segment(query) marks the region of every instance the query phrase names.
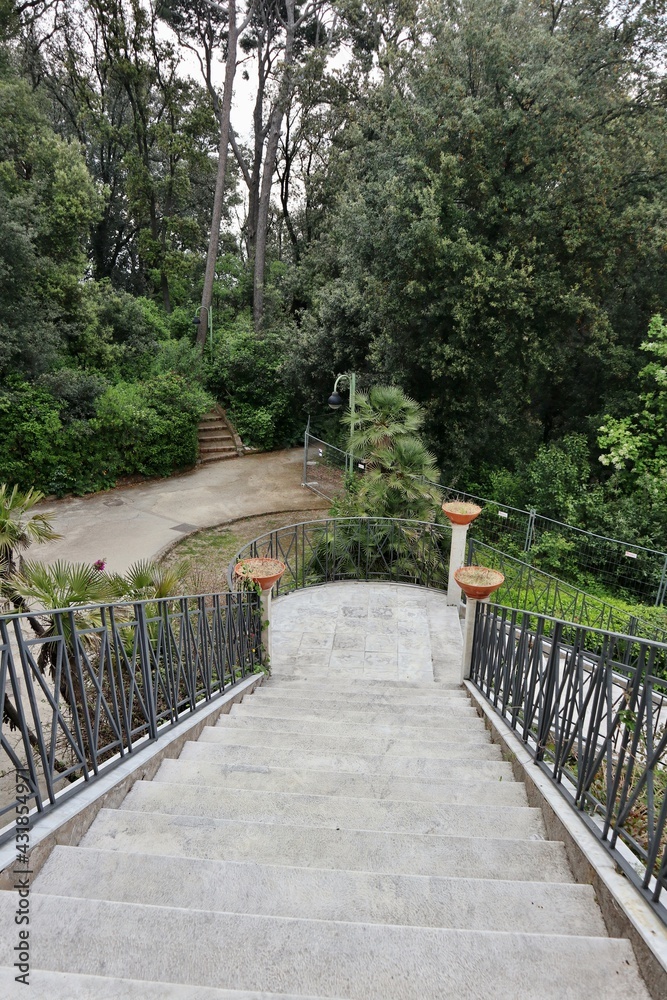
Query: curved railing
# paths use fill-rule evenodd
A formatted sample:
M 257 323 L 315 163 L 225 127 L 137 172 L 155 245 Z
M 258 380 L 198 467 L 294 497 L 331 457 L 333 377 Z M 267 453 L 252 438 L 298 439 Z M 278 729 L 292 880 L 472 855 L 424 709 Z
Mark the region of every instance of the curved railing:
M 0 773 L 6 777 L 0 791 L 0 827 L 7 818 L 27 815 L 29 810 L 47 811 L 194 712 L 262 665 L 260 600 L 254 593 L 187 596 L 127 603 L 78 606 L 64 609 L 0 616 L 0 696 L 3 702 L 0 735 Z M 0 844 L 11 837 L 16 821 L 0 831 Z M 13 772 L 16 776 L 15 788 L 6 779 Z
M 283 561 L 288 569 L 272 591 L 276 595 L 312 585 L 345 580 L 384 581 L 416 584 L 445 590 L 447 586 L 452 527 L 414 520 L 364 517 L 351 517 L 314 520 L 275 529 L 246 544 L 238 553 L 227 571 L 230 590 L 237 588 L 238 582 L 234 576 L 234 565 L 248 558 L 267 557 Z
M 667 913 L 660 896 L 667 887 L 667 645 L 627 635 L 589 628 L 534 613 L 479 603 L 476 612 L 470 678 L 521 739 L 537 764 L 542 768 L 666 923 Z

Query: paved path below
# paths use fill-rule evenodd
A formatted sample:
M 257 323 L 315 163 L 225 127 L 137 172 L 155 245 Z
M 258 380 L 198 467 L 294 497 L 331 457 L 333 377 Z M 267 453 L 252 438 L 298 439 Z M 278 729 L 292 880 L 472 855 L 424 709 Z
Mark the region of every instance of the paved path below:
M 53 542 L 31 548 L 29 557 L 46 563 L 61 559 L 75 562 L 90 562 L 104 557 L 110 570 L 123 572 L 136 560 L 154 557 L 168 544 L 198 528 L 209 527 L 234 519 L 285 510 L 322 508 L 323 500 L 301 486 L 302 448 L 247 456 L 240 459 L 208 464 L 176 477 L 116 489 L 82 498 L 70 498 L 43 505 L 55 513 L 54 526 L 63 537 Z

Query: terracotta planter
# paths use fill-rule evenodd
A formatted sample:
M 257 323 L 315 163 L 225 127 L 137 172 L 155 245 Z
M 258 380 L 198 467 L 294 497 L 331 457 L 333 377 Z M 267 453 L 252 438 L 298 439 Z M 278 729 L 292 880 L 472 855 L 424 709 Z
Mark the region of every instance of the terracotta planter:
M 286 569 L 286 565 L 281 561 L 270 558 L 249 558 L 235 564 L 234 575 L 239 579 L 249 580 L 259 585 L 262 591 L 270 590 L 276 581 L 280 579 Z
M 455 571 L 454 578 L 466 597 L 471 599 L 484 600 L 503 584 L 505 577 L 501 572 L 489 568 L 478 566 L 465 566 Z
M 465 502 L 454 501 L 442 504 L 442 509 L 452 524 L 462 525 L 466 525 L 473 521 L 481 513 L 482 508 L 475 504 Z

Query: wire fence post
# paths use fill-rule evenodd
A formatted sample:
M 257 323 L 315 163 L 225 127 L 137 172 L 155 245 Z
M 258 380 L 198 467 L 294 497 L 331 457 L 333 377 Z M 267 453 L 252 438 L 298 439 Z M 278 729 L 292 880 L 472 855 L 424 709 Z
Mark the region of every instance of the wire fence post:
M 533 541 L 535 520 L 537 513 L 536 509 L 531 508 L 528 513 L 528 522 L 524 545 L 524 552 L 529 552 Z
M 656 598 L 655 605 L 659 606 L 664 603 L 667 590 L 667 557 L 666 555 L 663 565 L 661 578 Z
M 310 416 L 309 414 L 306 428 L 304 434 L 304 452 L 303 463 L 302 486 L 306 486 L 308 481 L 307 476 L 307 466 L 308 460 L 309 440 Z

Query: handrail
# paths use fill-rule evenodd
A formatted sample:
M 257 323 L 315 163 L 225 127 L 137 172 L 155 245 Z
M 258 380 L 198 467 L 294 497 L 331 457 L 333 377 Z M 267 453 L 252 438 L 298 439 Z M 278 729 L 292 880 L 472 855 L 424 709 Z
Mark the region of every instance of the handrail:
M 17 773 L 17 793 L 0 799 L 0 818 L 27 806 L 40 814 L 54 808 L 90 782 L 226 691 L 229 687 L 262 666 L 261 617 L 258 595 L 250 594 L 209 594 L 109 604 L 94 604 L 0 616 L 0 690 L 4 697 L 0 737 L 0 771 Z M 15 822 L 0 831 L 0 844 L 12 837 Z M 73 787 L 69 784 L 79 778 L 84 780 Z
M 480 603 L 476 611 L 470 678 L 526 746 L 538 766 L 547 774 L 666 924 L 667 912 L 660 896 L 667 885 L 667 644 L 593 628 L 526 611 Z
M 240 585 L 234 576 L 234 565 L 245 558 L 266 557 L 283 561 L 288 569 L 272 590 L 275 596 L 303 587 L 338 580 L 389 580 L 446 589 L 452 526 L 407 519 L 363 517 L 319 519 L 278 528 L 264 534 L 246 544 L 237 554 L 228 569 L 228 582 L 231 591 Z
M 558 611 L 557 620 L 571 619 L 576 621 L 580 617 L 589 623 L 595 617 L 600 623 L 600 627 L 617 632 L 623 631 L 662 643 L 667 642 L 667 631 L 639 616 L 633 615 L 611 603 L 587 592 L 525 561 L 506 553 L 471 536 L 468 541 L 467 562 L 473 564 L 479 559 L 483 565 L 499 570 L 505 575 L 505 581 L 494 596 L 494 601 L 545 615 L 545 604 Z M 504 599 L 508 593 L 511 599 Z
M 627 594 L 636 600 L 648 601 L 658 606 L 667 602 L 667 552 L 629 541 L 603 535 L 541 515 L 536 509 L 526 510 L 424 479 L 427 483 L 440 491 L 444 500 L 461 499 L 481 503 L 485 509 L 472 528 L 473 534 L 516 555 L 530 553 L 532 563 L 552 568 L 560 567 L 559 550 L 554 558 L 551 549 L 555 540 L 566 548 L 573 546 L 571 574 L 578 582 L 588 574 L 592 574 L 614 592 Z M 348 453 L 311 435 L 309 422 L 304 437 L 304 472 L 302 485 L 329 499 L 341 492 L 344 484 L 343 469 L 357 471 L 348 460 Z M 323 481 L 309 481 L 311 477 L 306 474 L 308 465 L 319 466 L 317 474 Z M 490 517 L 493 510 L 498 517 Z

